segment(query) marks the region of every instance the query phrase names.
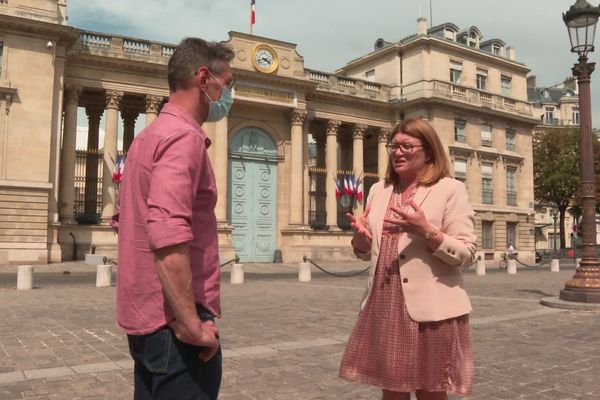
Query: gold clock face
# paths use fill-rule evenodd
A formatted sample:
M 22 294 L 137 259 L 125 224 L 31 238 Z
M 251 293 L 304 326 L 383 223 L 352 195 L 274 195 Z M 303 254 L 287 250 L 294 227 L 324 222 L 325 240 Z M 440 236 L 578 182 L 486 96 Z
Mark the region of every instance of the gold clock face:
M 278 69 L 279 62 L 278 57 L 274 49 L 270 46 L 262 44 L 255 47 L 253 51 L 252 58 L 253 65 L 256 70 L 263 73 L 271 73 Z

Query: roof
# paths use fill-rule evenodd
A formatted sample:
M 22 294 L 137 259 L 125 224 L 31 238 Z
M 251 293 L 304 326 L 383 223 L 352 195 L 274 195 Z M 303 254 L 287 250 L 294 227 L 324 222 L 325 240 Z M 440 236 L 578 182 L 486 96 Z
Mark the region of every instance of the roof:
M 555 85 L 556 86 L 544 87 L 527 87 L 528 96 L 528 100 L 537 104 L 546 103 L 560 103 L 563 97 L 577 97 L 578 95 L 573 90 L 568 88 Z
M 351 60 L 346 63 L 346 66 L 351 64 L 359 60 L 364 59 L 376 52 L 393 45 L 399 45 L 401 46 L 409 43 L 422 37 L 434 37 L 437 39 L 445 40 L 474 51 L 508 60 L 516 64 L 523 66 L 526 64 L 513 60 L 512 60 L 505 56 L 493 54 L 491 51 L 491 45 L 489 49 L 481 48 L 474 48 L 457 40 L 446 39 L 443 34 L 445 28 L 448 28 L 457 32 L 458 32 L 458 28 L 455 24 L 448 22 L 434 26 L 428 29 L 426 35 L 412 34 L 405 37 L 396 42 L 391 42 L 379 37 L 375 42 L 374 46 L 374 50 L 360 57 Z M 481 37 L 482 37 L 480 30 L 475 26 L 471 26 L 457 33 L 457 38 L 462 34 L 468 33 L 474 31 Z M 484 45 L 493 43 L 506 44 L 501 39 L 491 39 L 481 43 Z

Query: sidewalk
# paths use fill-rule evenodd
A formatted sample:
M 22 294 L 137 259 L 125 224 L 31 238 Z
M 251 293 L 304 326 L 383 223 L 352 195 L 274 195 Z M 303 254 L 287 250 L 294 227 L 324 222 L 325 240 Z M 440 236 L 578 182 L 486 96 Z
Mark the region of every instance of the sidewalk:
M 244 285 L 229 285 L 229 266 L 223 268 L 223 318 L 219 321 L 224 357 L 224 374 L 220 400 L 380 399 L 380 391 L 367 386 L 351 384 L 337 378 L 337 370 L 346 340 L 354 323 L 366 280 L 366 274 L 350 278 L 335 278 L 312 268 L 313 282 L 300 284 L 297 279 L 297 265 L 281 264 L 247 264 Z M 16 292 L 16 267 L 0 267 L 0 399 L 132 399 L 132 372 L 125 336 L 114 323 L 114 288 L 94 288 L 95 269 L 79 262 L 35 267 L 35 290 Z M 475 384 L 471 399 L 600 399 L 600 331 L 597 327 L 600 313 L 547 308 L 539 304 L 539 298 L 556 295 L 573 273 L 572 268 L 554 274 L 547 268 L 520 268 L 518 275 L 507 275 L 504 270 L 490 269 L 485 277 L 467 271 L 465 278 L 474 308 L 471 318 L 476 368 Z M 337 272 L 363 269 L 366 262 L 323 264 L 326 268 Z

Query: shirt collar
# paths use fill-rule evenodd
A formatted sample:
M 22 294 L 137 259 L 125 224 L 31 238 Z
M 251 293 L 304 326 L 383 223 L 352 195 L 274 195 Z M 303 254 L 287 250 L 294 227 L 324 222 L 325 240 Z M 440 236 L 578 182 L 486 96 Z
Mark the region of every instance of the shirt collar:
M 167 103 L 162 107 L 161 113 L 169 114 L 178 118 L 180 118 L 193 127 L 203 138 L 207 149 L 211 146 L 212 142 L 207 136 L 202 127 L 189 113 L 177 105 L 172 103 Z

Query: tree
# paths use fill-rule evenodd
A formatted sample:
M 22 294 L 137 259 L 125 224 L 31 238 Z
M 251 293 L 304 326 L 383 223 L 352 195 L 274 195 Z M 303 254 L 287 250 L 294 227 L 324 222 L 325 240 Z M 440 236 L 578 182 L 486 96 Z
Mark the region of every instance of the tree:
M 596 179 L 596 213 L 600 215 L 600 139 L 595 134 L 593 137 L 598 140 L 593 140 L 594 160 L 594 171 Z M 572 206 L 570 211 L 573 216 L 576 223 L 579 224 L 579 220 L 582 215 L 581 201 L 580 196 L 580 189 L 575 194 L 572 202 Z
M 556 207 L 559 212 L 560 240 L 560 247 L 565 249 L 565 242 L 564 221 L 566 212 L 581 184 L 579 170 L 580 155 L 579 146 L 579 130 L 575 128 L 564 128 L 562 129 L 551 129 L 540 133 L 535 136 L 533 142 L 534 182 L 534 192 L 536 200 L 540 205 Z

